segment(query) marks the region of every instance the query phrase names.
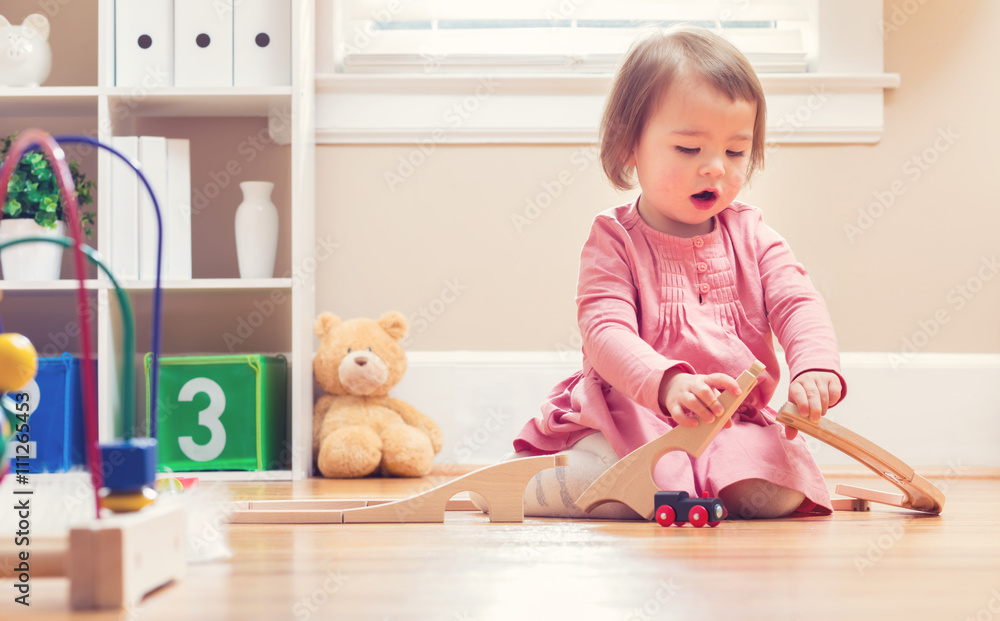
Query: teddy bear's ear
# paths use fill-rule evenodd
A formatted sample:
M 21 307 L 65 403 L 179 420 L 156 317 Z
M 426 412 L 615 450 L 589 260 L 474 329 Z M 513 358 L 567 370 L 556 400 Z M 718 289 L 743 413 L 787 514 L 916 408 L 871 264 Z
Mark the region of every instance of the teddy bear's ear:
M 323 312 L 317 319 L 314 325 L 314 333 L 321 339 L 340 325 L 341 321 L 337 316 L 329 312 Z
M 401 340 L 406 336 L 408 328 L 408 324 L 405 316 L 398 312 L 394 311 L 389 311 L 378 320 L 378 324 L 393 338 L 397 340 Z

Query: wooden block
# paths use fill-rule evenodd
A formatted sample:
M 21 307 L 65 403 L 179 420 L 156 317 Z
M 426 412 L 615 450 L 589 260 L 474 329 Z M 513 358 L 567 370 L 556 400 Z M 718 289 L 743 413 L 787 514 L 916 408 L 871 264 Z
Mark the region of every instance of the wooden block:
M 762 363 L 755 361 L 748 370 L 743 372 L 737 380 L 742 392 L 738 397 L 726 391 L 718 397 L 725 411 L 710 423 L 703 422 L 695 427 L 677 427 L 628 454 L 592 483 L 575 503 L 580 509 L 588 512 L 604 503 L 618 501 L 630 507 L 647 520 L 651 520 L 655 512 L 654 495 L 659 490 L 652 478 L 653 469 L 661 457 L 670 451 L 683 450 L 694 457 L 699 457 L 750 393 L 764 367 Z
M 229 519 L 230 523 L 247 524 L 338 524 L 343 523 L 342 511 L 326 509 L 277 509 L 271 510 L 238 511 L 231 514 Z
M 901 506 L 905 499 L 905 495 L 896 493 L 882 491 L 842 484 L 836 485 L 836 493 L 858 499 L 864 501 L 876 502 L 894 506 Z
M 945 502 L 945 496 L 941 491 L 923 477 L 915 473 L 912 468 L 890 453 L 877 445 L 844 427 L 824 417 L 816 424 L 807 417 L 799 415 L 797 408 L 793 403 L 786 403 L 778 413 L 777 420 L 782 423 L 823 441 L 860 462 L 904 492 L 898 503 L 893 502 L 885 503 L 914 510 L 935 514 L 941 513 Z
M 246 511 L 265 511 L 310 510 L 324 511 L 349 509 L 369 506 L 369 500 L 359 499 L 294 499 L 290 500 L 259 500 L 249 501 Z
M 834 511 L 844 511 L 865 512 L 870 511 L 870 506 L 867 500 L 856 498 L 835 498 L 831 500 L 831 504 Z
M 67 574 L 70 579 L 70 597 L 73 609 L 114 608 L 136 605 L 144 595 L 183 576 L 186 564 L 185 511 L 181 504 L 162 505 L 158 503 L 137 513 L 117 515 L 71 529 L 69 537 L 69 556 L 67 564 Z
M 323 511 L 351 509 L 386 504 L 401 500 L 395 499 L 300 499 L 278 500 L 259 500 L 246 502 L 246 506 L 238 508 L 240 513 L 259 511 Z M 466 493 L 462 493 L 457 496 L 449 499 L 445 507 L 445 511 L 475 511 L 479 510 Z M 255 523 L 246 516 L 241 516 L 240 520 L 230 520 L 239 523 Z

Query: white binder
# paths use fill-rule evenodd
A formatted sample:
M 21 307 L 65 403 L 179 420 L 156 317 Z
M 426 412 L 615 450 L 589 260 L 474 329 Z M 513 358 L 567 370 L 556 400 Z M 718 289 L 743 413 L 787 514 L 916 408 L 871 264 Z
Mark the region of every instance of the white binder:
M 110 228 L 111 268 L 117 279 L 134 280 L 138 278 L 139 260 L 138 242 L 139 180 L 134 171 L 114 155 L 111 167 L 111 208 L 109 212 Z M 116 136 L 111 138 L 111 145 L 117 150 L 134 162 L 138 163 L 138 137 Z
M 115 85 L 120 86 L 141 86 L 147 89 L 173 85 L 174 34 L 173 29 L 173 0 L 115 0 Z
M 162 137 L 141 136 L 138 140 L 139 144 L 139 159 L 142 170 L 156 195 L 161 213 L 161 217 L 165 217 L 167 201 L 167 156 L 166 139 Z M 139 234 L 139 279 L 144 280 L 154 280 L 156 276 L 156 267 L 158 232 L 158 224 L 152 200 L 144 187 L 140 187 L 140 198 L 138 226 Z M 163 248 L 167 248 L 169 244 L 168 231 L 164 225 Z M 166 255 L 164 251 L 163 264 L 165 273 Z
M 167 165 L 167 179 L 168 189 L 166 193 L 165 223 L 166 239 L 164 271 L 164 278 L 170 280 L 187 280 L 192 278 L 192 253 L 191 238 L 192 232 L 191 215 L 191 178 L 190 143 L 188 139 L 166 139 Z
M 174 35 L 175 85 L 179 87 L 233 86 L 233 0 L 175 0 L 174 13 Z
M 291 0 L 238 0 L 234 7 L 234 86 L 291 86 Z

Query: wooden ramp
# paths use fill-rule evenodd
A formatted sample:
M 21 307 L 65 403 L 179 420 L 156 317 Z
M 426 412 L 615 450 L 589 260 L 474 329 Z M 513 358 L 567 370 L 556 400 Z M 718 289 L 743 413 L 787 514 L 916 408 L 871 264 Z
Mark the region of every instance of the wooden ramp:
M 564 454 L 522 458 L 485 467 L 406 499 L 386 502 L 358 500 L 309 500 L 253 502 L 246 511 L 235 512 L 231 517 L 233 523 L 266 523 L 279 524 L 302 523 L 328 524 L 377 523 L 443 523 L 446 510 L 475 510 L 466 499 L 453 500 L 454 495 L 464 492 L 474 492 L 484 497 L 488 506 L 490 522 L 523 522 L 523 492 L 532 477 L 545 469 L 567 465 L 568 459 Z
M 764 367 L 762 363 L 755 361 L 748 370 L 743 372 L 737 380 L 742 392 L 738 397 L 726 391 L 717 398 L 725 409 L 711 424 L 703 422 L 695 427 L 677 427 L 628 454 L 592 483 L 575 503 L 580 509 L 587 512 L 604 503 L 615 501 L 625 504 L 647 520 L 652 519 L 654 514 L 654 494 L 659 491 L 652 477 L 652 472 L 660 458 L 668 452 L 683 450 L 696 458 L 700 456 L 750 393 Z
M 777 420 L 786 425 L 821 440 L 860 462 L 904 492 L 901 495 L 844 485 L 837 486 L 837 492 L 861 500 L 881 503 L 933 514 L 941 514 L 945 501 L 945 496 L 940 490 L 905 463 L 887 451 L 850 430 L 826 418 L 822 418 L 819 423 L 814 423 L 807 417 L 799 415 L 796 405 L 787 402 L 778 413 Z M 866 510 L 864 503 L 852 503 L 856 510 Z M 849 508 L 843 503 L 836 503 L 835 508 Z

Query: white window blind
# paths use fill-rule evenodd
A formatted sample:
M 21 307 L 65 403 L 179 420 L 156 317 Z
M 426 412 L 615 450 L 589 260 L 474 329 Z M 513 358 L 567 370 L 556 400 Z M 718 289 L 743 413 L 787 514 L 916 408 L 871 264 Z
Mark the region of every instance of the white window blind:
M 716 29 L 744 53 L 759 73 L 798 73 L 808 71 L 808 42 L 815 35 L 816 21 L 811 0 L 548 0 L 340 0 L 335 9 L 335 65 L 341 73 L 464 73 L 480 71 L 495 73 L 611 73 L 641 30 L 683 23 Z

